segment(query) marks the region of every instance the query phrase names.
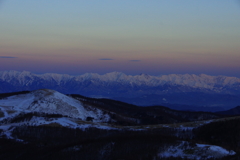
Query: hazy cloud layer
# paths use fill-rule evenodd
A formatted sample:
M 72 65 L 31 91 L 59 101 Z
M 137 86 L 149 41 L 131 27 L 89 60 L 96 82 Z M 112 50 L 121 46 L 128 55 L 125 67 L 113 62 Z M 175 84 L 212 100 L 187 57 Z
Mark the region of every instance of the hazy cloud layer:
M 101 60 L 114 60 L 110 58 L 100 58 L 102 59 L 98 59 Z
M 0 56 L 0 58 L 8 58 L 6 59 L 13 58 L 17 58 L 17 57 L 5 56 Z
M 140 62 L 142 60 L 129 60 L 132 62 Z

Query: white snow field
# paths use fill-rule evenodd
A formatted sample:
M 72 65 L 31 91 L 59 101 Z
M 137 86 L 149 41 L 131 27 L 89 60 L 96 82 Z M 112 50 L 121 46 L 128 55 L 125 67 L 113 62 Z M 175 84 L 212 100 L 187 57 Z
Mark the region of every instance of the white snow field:
M 204 144 L 197 144 L 194 146 L 192 146 L 188 143 L 190 142 L 182 141 L 179 145 L 175 146 L 171 146 L 167 148 L 158 155 L 160 157 L 179 157 L 197 160 L 205 159 L 206 160 L 212 158 L 219 158 L 230 155 L 234 155 L 236 154 L 235 152 L 231 150 L 229 151 L 219 146 Z

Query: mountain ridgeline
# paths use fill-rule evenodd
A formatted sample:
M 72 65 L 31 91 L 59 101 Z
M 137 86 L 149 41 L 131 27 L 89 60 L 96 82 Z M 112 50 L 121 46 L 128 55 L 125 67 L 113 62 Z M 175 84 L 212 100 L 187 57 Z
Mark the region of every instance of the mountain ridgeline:
M 188 75 L 190 74 L 179 75 L 175 74 L 158 76 L 152 76 L 144 74 L 133 76 L 118 72 L 114 72 L 101 75 L 93 73 L 88 73 L 77 76 L 72 76 L 64 74 L 60 74 L 48 73 L 39 75 L 24 71 L 23 72 L 11 71 L 2 71 L 0 74 L 0 93 L 38 90 L 36 89 L 47 88 L 52 89 L 67 94 L 78 94 L 90 97 L 95 97 L 99 98 L 104 97 L 122 101 L 133 104 L 142 106 L 157 105 L 164 105 L 175 109 L 196 110 L 217 111 L 232 108 L 240 104 L 240 79 L 235 77 L 201 75 Z

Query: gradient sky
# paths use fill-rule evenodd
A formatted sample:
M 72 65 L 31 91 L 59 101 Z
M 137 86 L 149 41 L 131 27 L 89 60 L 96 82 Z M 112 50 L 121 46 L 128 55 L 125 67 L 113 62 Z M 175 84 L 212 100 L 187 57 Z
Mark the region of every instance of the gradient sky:
M 119 71 L 128 74 L 137 74 L 144 73 L 152 75 L 170 74 L 173 73 L 182 74 L 186 73 L 195 74 L 203 73 L 213 75 L 223 75 L 240 77 L 240 0 L 128 0 L 84 0 L 80 1 L 72 0 L 0 0 L 0 70 L 16 70 L 20 71 L 25 70 L 37 73 L 44 73 L 48 72 L 72 74 L 76 75 L 88 72 L 100 73 L 101 74 L 114 71 Z

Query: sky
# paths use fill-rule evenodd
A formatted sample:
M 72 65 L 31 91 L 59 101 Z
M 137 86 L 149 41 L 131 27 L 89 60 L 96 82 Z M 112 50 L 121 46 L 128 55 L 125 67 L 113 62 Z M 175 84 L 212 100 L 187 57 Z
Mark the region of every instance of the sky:
M 149 0 L 84 0 L 80 1 L 72 0 L 43 0 L 39 1 L 27 0 L 0 0 L 0 70 L 13 70 L 22 71 L 24 70 L 36 73 L 61 73 L 77 75 L 89 72 L 102 74 L 115 71 L 122 72 L 134 75 L 142 73 L 153 75 L 172 74 L 197 74 L 222 75 L 240 77 L 240 0 Z

